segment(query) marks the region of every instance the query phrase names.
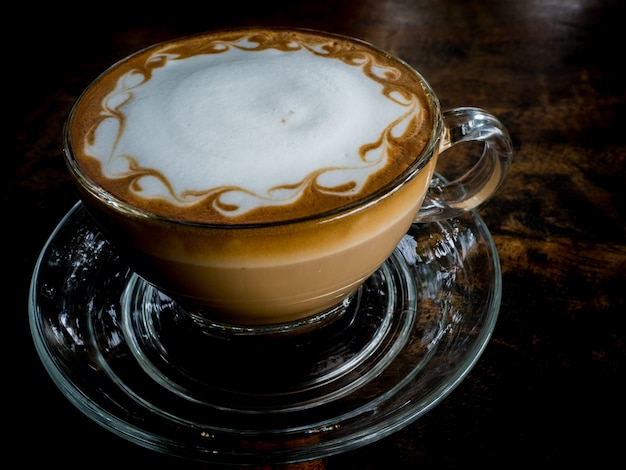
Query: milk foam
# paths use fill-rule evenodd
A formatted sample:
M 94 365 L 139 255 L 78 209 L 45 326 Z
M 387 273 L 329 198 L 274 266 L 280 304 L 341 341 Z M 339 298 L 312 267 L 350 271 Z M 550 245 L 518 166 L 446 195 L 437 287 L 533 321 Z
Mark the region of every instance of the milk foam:
M 332 57 L 323 49 L 314 49 L 295 44 L 288 50 L 269 48 L 253 51 L 239 43 L 221 43 L 219 51 L 188 56 L 156 49 L 145 64 L 158 63 L 157 67 L 131 70 L 119 79 L 116 87 L 102 102 L 102 116 L 84 152 L 99 160 L 105 176 L 112 179 L 135 176 L 131 189 L 143 198 L 158 198 L 181 207 L 189 206 L 209 197 L 214 197 L 213 207 L 224 215 L 236 216 L 257 208 L 292 204 L 309 188 L 332 194 L 357 194 L 372 175 L 388 164 L 390 140 L 403 134 L 411 122 L 423 111 L 416 96 L 387 89 L 378 77 L 396 73 L 395 69 L 376 63 L 373 55 L 361 54 L 359 60 L 347 61 Z

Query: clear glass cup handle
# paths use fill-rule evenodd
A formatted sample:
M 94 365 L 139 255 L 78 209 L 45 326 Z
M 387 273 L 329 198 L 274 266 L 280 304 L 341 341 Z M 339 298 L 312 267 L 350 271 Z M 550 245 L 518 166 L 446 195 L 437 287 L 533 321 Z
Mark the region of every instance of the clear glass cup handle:
M 441 139 L 439 160 L 446 158 L 445 151 L 460 142 L 478 141 L 484 143 L 484 149 L 480 158 L 464 175 L 451 181 L 446 180 L 444 176 L 435 175 L 430 184 L 425 200 L 415 218 L 415 222 L 422 223 L 451 218 L 473 209 L 492 196 L 502 183 L 509 171 L 512 157 L 512 144 L 507 130 L 495 116 L 479 108 L 465 107 L 447 110 L 443 114 L 443 135 Z

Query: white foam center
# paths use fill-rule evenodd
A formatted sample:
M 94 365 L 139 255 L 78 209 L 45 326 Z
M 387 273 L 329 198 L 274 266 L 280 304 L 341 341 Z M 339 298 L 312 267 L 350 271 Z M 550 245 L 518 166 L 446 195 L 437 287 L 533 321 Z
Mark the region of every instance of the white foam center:
M 136 71 L 130 72 L 119 80 L 116 88 L 102 104 L 106 117 L 98 126 L 93 144 L 87 147 L 87 153 L 99 159 L 108 178 L 119 178 L 133 173 L 132 160 L 141 168 L 154 170 L 167 179 L 169 186 L 159 177 L 147 175 L 140 177 L 137 193 L 146 198 L 159 197 L 181 206 L 193 204 L 217 189 L 229 188 L 221 197 L 221 202 L 237 207 L 227 213 L 238 215 L 257 207 L 294 203 L 315 174 L 321 174 L 315 183 L 332 192 L 333 188 L 353 182 L 352 191 L 358 191 L 370 176 L 386 164 L 387 157 L 384 144 L 362 155 L 362 145 L 377 142 L 387 129 L 399 134 L 417 110 L 416 103 L 393 100 L 383 94 L 381 85 L 364 74 L 361 66 L 349 65 L 337 59 L 320 57 L 305 49 L 284 52 L 273 49 L 251 52 L 232 47 L 227 53 L 205 54 L 180 59 L 170 55 L 165 66 L 155 69 L 150 80 Z

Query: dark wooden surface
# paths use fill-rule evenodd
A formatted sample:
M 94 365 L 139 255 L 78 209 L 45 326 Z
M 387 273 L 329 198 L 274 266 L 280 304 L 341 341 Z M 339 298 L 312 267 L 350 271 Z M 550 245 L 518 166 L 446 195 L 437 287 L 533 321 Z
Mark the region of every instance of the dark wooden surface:
M 597 467 L 613 458 L 620 460 L 625 437 L 626 307 L 626 76 L 624 72 L 624 9 L 619 0 L 481 0 L 379 0 L 309 2 L 288 1 L 232 2 L 215 12 L 190 1 L 173 5 L 187 10 L 176 13 L 156 2 L 157 13 L 127 13 L 128 2 L 102 9 L 94 4 L 73 13 L 57 5 L 41 10 L 24 1 L 3 21 L 15 34 L 3 42 L 5 91 L 11 102 L 3 117 L 12 143 L 2 175 L 4 305 L 2 318 L 3 412 L 3 459 L 25 466 L 59 465 L 67 468 L 146 467 L 153 464 L 182 468 L 215 468 L 207 465 L 179 461 L 135 446 L 100 428 L 69 404 L 47 376 L 32 345 L 27 318 L 27 293 L 34 262 L 50 233 L 77 198 L 61 158 L 61 128 L 67 112 L 81 90 L 108 65 L 139 48 L 164 39 L 223 26 L 254 25 L 287 25 L 311 27 L 360 37 L 394 53 L 422 72 L 440 97 L 443 108 L 467 105 L 484 107 L 498 115 L 511 132 L 515 154 L 510 176 L 497 195 L 479 210 L 497 242 L 503 273 L 503 298 L 499 319 L 491 340 L 477 365 L 452 394 L 424 417 L 395 434 L 365 448 L 311 463 L 315 468 L 338 469 L 456 468 L 469 466 L 510 467 L 591 462 Z

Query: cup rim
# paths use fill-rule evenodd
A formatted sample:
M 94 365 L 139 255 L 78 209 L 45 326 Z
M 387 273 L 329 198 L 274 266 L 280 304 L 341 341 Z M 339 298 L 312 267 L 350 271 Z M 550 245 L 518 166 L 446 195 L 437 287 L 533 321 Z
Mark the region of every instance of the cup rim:
M 404 60 L 362 39 L 347 35 L 310 28 L 279 26 L 242 27 L 222 28 L 186 35 L 159 42 L 140 49 L 113 63 L 93 79 L 75 100 L 63 125 L 63 155 L 67 167 L 81 187 L 99 201 L 117 212 L 127 215 L 160 222 L 187 226 L 222 229 L 271 227 L 288 225 L 311 221 L 335 220 L 357 211 L 363 210 L 395 193 L 423 169 L 435 154 L 442 134 L 443 122 L 440 103 L 434 91 L 422 74 Z M 170 43 L 230 31 L 258 30 L 259 29 L 274 31 L 291 31 L 311 33 L 329 37 L 334 37 L 351 42 L 359 43 L 380 53 L 403 65 L 416 76 L 423 89 L 433 117 L 433 124 L 427 144 L 404 171 L 386 184 L 364 196 L 333 209 L 303 216 L 273 221 L 245 223 L 214 223 L 194 221 L 165 216 L 137 207 L 125 202 L 93 181 L 82 169 L 73 153 L 70 143 L 70 124 L 80 102 L 90 89 L 105 75 L 111 70 L 135 56 Z

